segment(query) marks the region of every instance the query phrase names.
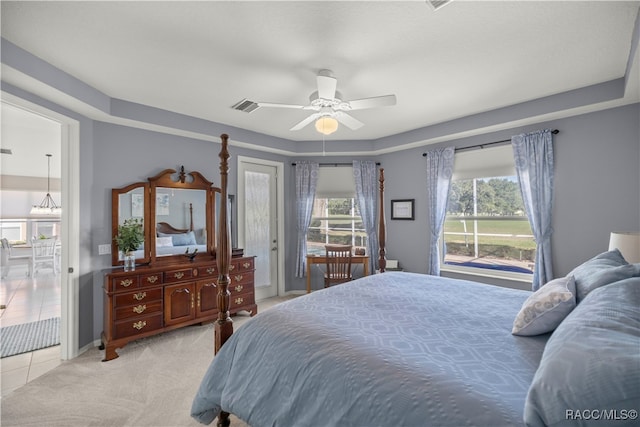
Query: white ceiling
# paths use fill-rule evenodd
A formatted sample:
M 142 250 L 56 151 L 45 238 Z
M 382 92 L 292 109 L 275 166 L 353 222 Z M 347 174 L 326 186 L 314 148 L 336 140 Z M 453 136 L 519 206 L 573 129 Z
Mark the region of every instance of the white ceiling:
M 249 114 L 229 108 L 244 97 L 256 101 L 305 104 L 316 87 L 315 77 L 319 69 L 331 69 L 338 80 L 338 89 L 346 100 L 389 94 L 397 95 L 397 105 L 350 113 L 366 125 L 354 132 L 343 126 L 327 139 L 350 140 L 371 140 L 624 77 L 630 52 L 633 28 L 640 2 L 584 1 L 455 1 L 435 11 L 421 0 L 399 2 L 377 1 L 224 1 L 58 2 L 2 1 L 2 37 L 112 97 L 296 141 L 321 140 L 313 125 L 295 133 L 288 129 L 308 115 L 307 111 L 261 108 Z

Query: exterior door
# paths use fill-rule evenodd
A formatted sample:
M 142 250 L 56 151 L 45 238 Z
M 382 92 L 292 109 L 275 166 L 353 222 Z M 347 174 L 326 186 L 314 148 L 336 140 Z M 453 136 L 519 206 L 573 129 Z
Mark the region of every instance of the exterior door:
M 255 256 L 255 298 L 259 300 L 278 295 L 278 266 L 279 262 L 278 221 L 277 167 L 273 165 L 263 164 L 241 159 L 239 163 L 238 202 L 238 234 L 240 238 L 240 247 L 243 247 L 245 256 Z

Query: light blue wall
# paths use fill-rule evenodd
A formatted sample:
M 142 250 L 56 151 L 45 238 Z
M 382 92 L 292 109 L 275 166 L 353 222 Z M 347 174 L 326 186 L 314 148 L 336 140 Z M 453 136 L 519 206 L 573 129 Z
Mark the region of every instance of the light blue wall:
M 608 248 L 609 232 L 619 230 L 640 230 L 640 104 L 628 106 L 516 128 L 469 138 L 448 141 L 433 145 L 380 156 L 386 179 L 386 206 L 388 238 L 387 253 L 389 259 L 398 259 L 405 268 L 411 271 L 426 273 L 428 253 L 427 237 L 430 229 L 427 216 L 425 159 L 421 154 L 428 149 L 452 145 L 460 147 L 508 139 L 513 135 L 545 128 L 558 129 L 560 134 L 554 135 L 555 173 L 554 233 L 552 239 L 554 270 L 556 276 L 566 275 L 573 267 Z M 390 199 L 416 198 L 416 221 L 389 221 Z M 503 281 L 490 281 L 497 284 Z
M 556 202 L 554 210 L 554 233 L 552 241 L 556 276 L 566 274 L 572 267 L 607 248 L 609 232 L 615 230 L 640 230 L 640 104 L 627 106 L 465 138 L 432 144 L 428 148 L 452 144 L 459 147 L 510 138 L 514 134 L 545 128 L 556 128 L 561 131 L 555 137 L 556 163 Z M 3 91 L 80 121 L 80 279 L 78 285 L 80 304 L 79 346 L 83 347 L 99 338 L 102 327 L 102 270 L 110 266 L 110 256 L 98 256 L 97 245 L 111 242 L 111 189 L 147 179 L 164 169 L 184 166 L 187 171 L 196 170 L 212 181 L 218 181 L 218 159 L 219 143 L 202 139 L 188 138 L 94 120 L 2 81 Z M 429 127 L 374 141 L 337 141 L 327 144 L 327 152 L 380 152 L 385 154 L 363 157 L 381 162 L 386 174 L 387 257 L 399 260 L 408 271 L 426 272 L 428 223 L 426 210 L 424 144 L 419 143 L 435 137 L 491 126 L 507 120 L 517 120 L 550 111 L 620 97 L 623 86 L 622 79 L 579 90 Z M 115 117 L 130 117 L 149 123 L 215 136 L 223 132 L 255 145 L 297 153 L 291 156 L 231 146 L 229 193 L 236 194 L 237 155 L 284 162 L 286 287 L 288 291 L 305 289 L 305 280 L 294 279 L 295 233 L 294 171 L 289 163 L 304 158 L 304 154 L 321 151 L 318 141 L 296 143 L 124 101 L 112 99 L 2 39 L 2 62 Z M 390 221 L 389 199 L 416 199 L 416 221 Z M 340 162 L 354 160 L 351 156 L 312 157 L 317 161 Z M 395 152 L 387 152 L 395 144 L 409 144 L 414 147 Z

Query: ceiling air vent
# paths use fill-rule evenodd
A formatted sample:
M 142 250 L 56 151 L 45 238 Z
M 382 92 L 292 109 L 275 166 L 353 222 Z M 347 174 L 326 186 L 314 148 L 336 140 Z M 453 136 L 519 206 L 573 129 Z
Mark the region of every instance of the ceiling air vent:
M 437 10 L 442 7 L 451 2 L 453 0 L 427 0 L 426 2 L 435 10 Z
M 256 110 L 260 106 L 255 102 L 251 101 L 245 98 L 234 105 L 230 108 L 248 113 L 250 113 Z

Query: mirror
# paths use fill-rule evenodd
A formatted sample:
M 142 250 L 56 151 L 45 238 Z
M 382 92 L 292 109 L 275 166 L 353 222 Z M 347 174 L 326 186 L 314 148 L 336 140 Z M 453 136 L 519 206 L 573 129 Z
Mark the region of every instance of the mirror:
M 220 189 L 215 187 L 198 172 L 185 173 L 183 166 L 179 171 L 168 169 L 153 177 L 148 178 L 148 183 L 136 183 L 123 188 L 113 190 L 112 221 L 113 238 L 117 235 L 117 226 L 130 218 L 144 218 L 145 242 L 135 254 L 137 264 L 147 263 L 152 264 L 175 262 L 182 262 L 189 258 L 195 259 L 215 255 L 215 229 L 214 224 L 219 201 Z M 123 258 L 114 242 L 112 253 L 113 265 L 123 264 Z
M 156 236 L 156 257 L 197 252 L 205 254 L 208 250 L 207 245 L 206 210 L 207 190 L 157 187 L 156 192 L 155 226 Z
M 136 263 L 148 263 L 150 259 L 150 254 L 148 250 L 149 234 L 148 228 L 149 224 L 148 218 L 149 206 L 148 199 L 144 196 L 149 193 L 149 185 L 146 183 L 135 183 L 120 189 L 112 189 L 112 265 L 116 265 L 123 264 L 124 259 L 124 255 L 119 249 L 114 239 L 118 232 L 118 226 L 123 224 L 125 220 L 134 218 L 143 220 L 144 237 L 144 243 L 134 253 Z

